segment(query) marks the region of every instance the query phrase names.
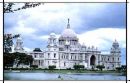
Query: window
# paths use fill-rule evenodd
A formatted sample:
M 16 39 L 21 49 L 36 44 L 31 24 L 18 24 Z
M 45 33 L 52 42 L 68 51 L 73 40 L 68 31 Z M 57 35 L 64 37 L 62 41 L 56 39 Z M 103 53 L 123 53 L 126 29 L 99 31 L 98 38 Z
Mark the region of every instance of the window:
M 66 55 L 66 59 L 68 59 L 68 55 Z
M 114 67 L 114 63 L 112 66 Z
M 48 59 L 50 57 L 50 53 L 48 53 Z
M 87 55 L 85 55 L 85 59 L 87 59 Z
M 82 59 L 82 54 L 80 57 L 81 61 Z
M 72 60 L 72 56 L 71 54 L 71 58 Z
M 108 60 L 109 62 L 109 57 Z
M 119 57 L 118 60 L 119 62 Z
M 54 59 L 56 57 L 56 53 L 54 53 Z
M 75 55 L 75 59 L 76 61 L 76 57 Z
M 49 66 L 49 62 L 48 60 L 48 64 Z
M 64 66 L 66 66 L 66 63 L 64 61 Z
M 40 59 L 39 61 L 39 66 L 40 64 Z
M 113 56 L 113 60 L 114 62 L 114 58 Z
M 34 58 L 36 58 L 36 55 L 34 55 Z

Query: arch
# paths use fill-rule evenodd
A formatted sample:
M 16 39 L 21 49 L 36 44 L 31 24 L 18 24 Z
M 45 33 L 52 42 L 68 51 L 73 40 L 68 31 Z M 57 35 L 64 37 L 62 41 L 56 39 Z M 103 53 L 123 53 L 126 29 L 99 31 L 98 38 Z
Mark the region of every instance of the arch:
M 95 65 L 96 62 L 96 58 L 93 54 L 90 58 L 90 65 Z

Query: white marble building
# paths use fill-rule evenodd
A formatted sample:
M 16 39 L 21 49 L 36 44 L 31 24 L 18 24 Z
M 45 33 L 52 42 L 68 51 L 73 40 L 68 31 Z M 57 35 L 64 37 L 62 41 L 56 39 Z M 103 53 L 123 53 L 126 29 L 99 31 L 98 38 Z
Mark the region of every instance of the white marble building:
M 106 70 L 112 70 L 116 68 L 121 66 L 121 51 L 119 45 L 119 43 L 115 40 L 112 44 L 109 54 L 104 54 L 99 50 L 95 47 L 94 46 L 90 47 L 85 46 L 84 44 L 82 45 L 78 42 L 79 40 L 76 33 L 70 28 L 69 20 L 68 18 L 68 22 L 67 27 L 61 34 L 59 38 L 56 38 L 56 34 L 55 33 L 51 33 L 48 39 L 48 43 L 46 47 L 46 50 L 42 51 L 38 48 L 37 48 L 31 52 L 27 52 L 27 54 L 32 55 L 34 59 L 33 63 L 34 65 L 38 65 L 39 68 L 48 68 L 48 66 L 53 65 L 55 65 L 57 69 L 65 69 L 69 68 L 73 69 L 73 67 L 75 64 L 84 65 L 86 69 L 91 69 L 91 68 L 96 66 L 97 65 L 104 65 Z M 22 44 L 20 39 L 20 37 L 16 43 L 16 46 L 14 50 L 17 52 L 23 52 L 23 48 L 21 44 Z

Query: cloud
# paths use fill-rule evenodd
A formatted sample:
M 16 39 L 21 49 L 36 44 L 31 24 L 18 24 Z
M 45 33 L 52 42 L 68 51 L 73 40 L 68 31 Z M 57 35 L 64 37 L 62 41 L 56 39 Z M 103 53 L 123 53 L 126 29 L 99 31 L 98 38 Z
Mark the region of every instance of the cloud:
M 5 14 L 5 28 L 16 28 L 20 26 L 18 25 L 17 25 L 19 21 L 24 21 L 24 27 L 26 27 L 26 29 L 31 28 L 35 29 L 37 32 L 37 34 L 47 35 L 49 33 L 53 31 L 54 32 L 59 34 L 66 26 L 67 20 L 67 18 L 71 18 L 70 19 L 71 28 L 75 29 L 76 32 L 81 33 L 87 30 L 91 30 L 97 28 L 104 27 L 104 28 L 109 26 L 114 28 L 116 26 L 120 27 L 124 27 L 125 25 L 125 4 L 121 3 L 123 4 L 116 3 L 118 4 L 112 3 L 111 4 L 105 3 L 81 3 L 83 4 L 75 3 L 54 3 L 46 3 L 43 5 L 41 5 L 37 7 L 19 11 L 9 15 L 10 14 Z M 7 31 L 6 29 L 5 31 Z
M 15 24 L 18 25 L 12 28 L 7 28 L 9 29 L 5 31 L 8 31 L 6 33 L 18 34 L 22 34 L 23 36 L 27 36 L 32 34 L 35 33 L 36 29 L 31 27 L 25 27 L 25 24 L 23 20 L 19 20 L 21 21 L 17 21 L 19 22 Z
M 27 52 L 32 52 L 34 50 L 27 47 L 24 47 L 24 50 Z
M 101 49 L 102 50 L 109 50 L 111 48 L 112 44 L 115 39 L 119 42 L 121 48 L 125 48 L 126 44 L 125 41 L 126 43 L 126 29 L 114 28 L 98 28 L 100 29 L 91 30 L 93 31 L 88 31 L 84 33 L 78 35 L 79 39 L 79 41 L 81 44 L 84 43 L 88 46 L 92 46 L 93 45 Z

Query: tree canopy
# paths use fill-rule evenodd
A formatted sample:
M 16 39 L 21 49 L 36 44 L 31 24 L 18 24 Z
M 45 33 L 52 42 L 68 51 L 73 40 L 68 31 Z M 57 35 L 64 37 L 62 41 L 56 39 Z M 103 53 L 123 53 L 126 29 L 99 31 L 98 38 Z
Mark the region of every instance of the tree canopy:
M 29 8 L 33 8 L 42 4 L 44 3 L 33 3 L 27 2 L 29 3 L 23 3 L 23 4 L 20 8 L 19 6 L 17 7 L 13 7 L 19 3 L 14 3 L 10 2 L 12 3 L 4 3 L 4 13 L 13 13 L 17 11 Z
M 103 69 L 106 67 L 103 65 L 97 65 L 96 68 L 100 69 L 102 72 L 102 68 Z
M 32 65 L 33 59 L 34 58 L 30 55 L 28 55 L 24 53 L 20 53 L 16 52 L 17 53 L 4 53 L 4 67 L 10 67 L 8 66 L 13 67 L 14 64 L 17 66 L 21 64 L 28 65 Z
M 4 52 L 7 53 L 11 52 L 12 50 L 13 43 L 13 39 L 20 37 L 20 34 L 14 34 L 16 35 L 8 34 L 4 34 Z

